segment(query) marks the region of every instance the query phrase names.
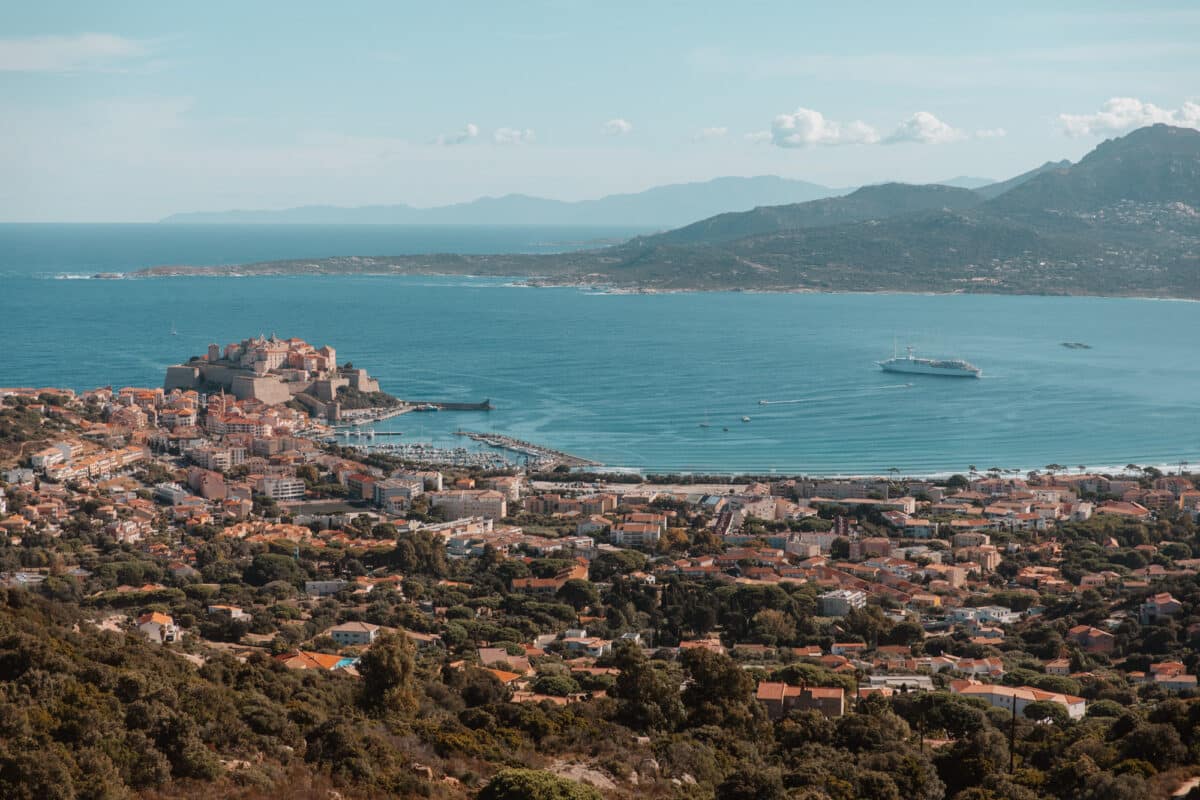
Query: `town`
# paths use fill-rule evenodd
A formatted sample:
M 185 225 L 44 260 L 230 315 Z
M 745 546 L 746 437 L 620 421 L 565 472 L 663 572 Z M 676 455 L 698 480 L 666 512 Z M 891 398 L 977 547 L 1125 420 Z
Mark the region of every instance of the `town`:
M 306 691 L 360 699 L 365 710 L 426 708 L 425 728 L 409 722 L 411 760 L 394 765 L 408 790 L 452 798 L 487 783 L 480 753 L 503 746 L 489 731 L 499 726 L 529 760 L 610 793 L 641 791 L 664 797 L 700 785 L 725 797 L 742 781 L 758 796 L 772 796 L 779 772 L 721 774 L 710 751 L 725 736 L 818 754 L 837 742 L 859 769 L 848 778 L 829 765 L 811 768 L 813 787 L 852 786 L 844 796 L 949 797 L 988 778 L 1000 797 L 1023 797 L 1049 782 L 1085 786 L 1080 759 L 1120 770 L 1128 796 L 1183 795 L 1200 782 L 1188 762 L 1200 640 L 1200 492 L 1181 463 L 1176 474 L 1131 464 L 1116 475 L 1053 464 L 1029 473 L 972 467 L 947 479 L 792 477 L 701 482 L 583 472 L 585 461 L 494 469 L 426 464 L 411 456 L 339 447 L 328 427 L 348 410 L 387 413 L 378 384 L 364 370 L 337 366 L 335 350 L 272 337 L 243 340 L 169 369 L 163 388 L 0 388 L 0 581 L 9 610 L 31 609 L 29 597 L 75 609 L 70 636 L 119 636 L 205 678 L 243 668 L 302 675 Z M 304 759 L 344 789 L 373 785 L 352 775 L 317 721 L 302 714 L 227 740 L 214 729 L 190 729 L 190 751 L 164 749 L 166 764 L 140 787 L 163 786 L 171 776 L 271 782 L 260 761 L 288 762 L 267 731 L 303 728 Z M 41 656 L 26 655 L 37 629 L 5 622 L 0 664 L 6 680 L 20 680 Z M 904 775 L 888 768 L 873 736 L 913 761 Z M 587 744 L 564 730 L 606 725 L 608 739 Z M 1082 755 L 1061 763 L 1047 753 L 1070 745 Z M 355 731 L 356 748 L 376 747 Z

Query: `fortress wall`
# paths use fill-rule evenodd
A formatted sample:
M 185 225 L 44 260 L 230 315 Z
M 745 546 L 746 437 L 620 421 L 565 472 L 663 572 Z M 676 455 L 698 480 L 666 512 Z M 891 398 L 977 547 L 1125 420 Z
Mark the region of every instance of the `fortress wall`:
M 274 377 L 256 377 L 240 375 L 233 378 L 231 389 L 233 394 L 240 400 L 253 398 L 271 405 L 287 403 L 291 398 L 291 393 L 286 384 Z
M 200 372 L 199 367 L 184 365 L 176 365 L 167 367 L 166 376 L 164 382 L 164 391 L 170 391 L 176 389 L 189 390 L 198 388 Z

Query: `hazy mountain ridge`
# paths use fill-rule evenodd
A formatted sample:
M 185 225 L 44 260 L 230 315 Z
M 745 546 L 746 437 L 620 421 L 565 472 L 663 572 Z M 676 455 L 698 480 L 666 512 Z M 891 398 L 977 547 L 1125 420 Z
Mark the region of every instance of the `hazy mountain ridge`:
M 339 224 L 588 225 L 627 225 L 673 227 L 727 211 L 808 201 L 840 194 L 846 190 L 775 176 L 723 177 L 703 182 L 663 185 L 635 193 L 615 194 L 592 200 L 563 201 L 518 194 L 481 198 L 468 202 L 423 209 L 406 205 L 381 205 L 357 207 L 310 206 L 278 210 L 245 210 L 174 214 L 161 221 L 168 224 Z
M 1076 164 L 1050 163 L 998 185 L 1005 190 L 989 198 L 989 191 L 897 184 L 866 187 L 846 196 L 716 216 L 673 231 L 598 250 L 549 256 L 408 256 L 278 262 L 217 270 L 215 274 L 370 273 L 401 274 L 438 272 L 522 276 L 538 285 L 603 285 L 639 291 L 734 289 L 781 291 L 911 291 L 1135 295 L 1200 297 L 1200 131 L 1156 125 L 1101 144 Z M 158 269 L 139 274 L 213 274 L 212 270 Z

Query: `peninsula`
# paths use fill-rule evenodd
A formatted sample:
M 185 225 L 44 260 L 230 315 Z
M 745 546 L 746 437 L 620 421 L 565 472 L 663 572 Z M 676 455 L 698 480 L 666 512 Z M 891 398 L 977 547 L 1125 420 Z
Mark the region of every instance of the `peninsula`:
M 876 292 L 883 291 L 1066 294 L 1200 298 L 1200 131 L 1158 124 L 1103 143 L 1076 164 L 1051 163 L 1010 180 L 977 189 L 893 184 L 865 187 L 845 196 L 716 216 L 679 229 L 601 249 L 553 255 L 454 255 L 347 256 L 212 267 L 155 267 L 128 273 L 127 277 L 297 275 L 412 275 L 449 274 L 516 277 L 528 285 L 608 287 L 620 291 L 730 290 Z

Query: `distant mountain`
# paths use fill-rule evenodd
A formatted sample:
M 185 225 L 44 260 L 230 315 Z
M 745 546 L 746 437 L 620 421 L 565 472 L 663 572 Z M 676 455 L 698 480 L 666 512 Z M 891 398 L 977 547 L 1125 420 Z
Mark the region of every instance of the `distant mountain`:
M 632 291 L 733 289 L 787 291 L 915 291 L 1168 296 L 1200 299 L 1200 131 L 1157 125 L 1102 143 L 1077 163 L 1053 162 L 1005 182 L 975 190 L 935 185 L 886 184 L 862 188 L 845 196 L 716 215 L 672 231 L 597 250 L 550 255 L 459 256 L 407 256 L 302 260 L 200 270 L 183 268 L 145 269 L 142 276 L 213 272 L 228 274 L 457 273 L 526 277 L 534 285 L 602 285 Z
M 686 244 L 726 242 L 751 236 L 858 222 L 871 219 L 884 219 L 898 215 L 938 208 L 963 209 L 979 204 L 984 199 L 970 190 L 935 184 L 921 185 L 888 183 L 861 188 L 845 196 L 811 201 L 797 204 L 756 208 L 745 212 L 721 214 L 672 231 L 645 238 L 655 244 Z
M 240 210 L 221 212 L 198 212 L 170 215 L 161 222 L 175 224 L 350 224 L 585 225 L 671 227 L 729 211 L 747 210 L 757 206 L 796 203 L 832 196 L 842 191 L 812 183 L 773 176 L 723 177 L 704 182 L 666 185 L 636 193 L 612 195 L 594 200 L 570 202 L 515 194 L 438 207 L 420 208 L 404 205 L 366 206 L 362 207 L 310 206 L 278 210 Z
M 945 180 L 935 182 L 940 185 L 969 189 L 978 189 L 996 183 L 995 179 L 969 176 L 959 176 Z

